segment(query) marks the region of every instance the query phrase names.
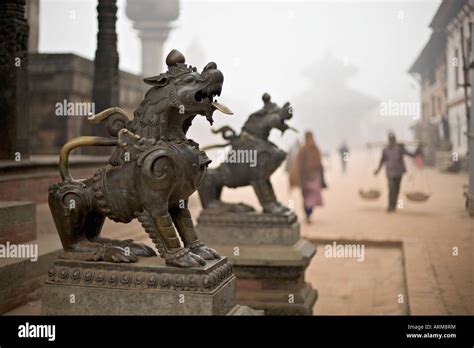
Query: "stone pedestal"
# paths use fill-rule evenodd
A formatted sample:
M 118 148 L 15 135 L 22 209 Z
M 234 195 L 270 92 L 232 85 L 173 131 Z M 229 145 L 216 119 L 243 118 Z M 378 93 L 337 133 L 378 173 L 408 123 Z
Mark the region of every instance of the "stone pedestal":
M 64 260 L 57 260 L 50 270 L 43 290 L 42 301 L 42 313 L 48 315 L 257 315 L 262 313 L 236 304 L 235 299 L 235 277 L 232 272 L 232 266 L 225 258 L 208 262 L 204 267 L 186 269 L 166 266 L 162 258 L 154 257 L 150 258 L 141 258 L 137 263 L 121 264 L 102 262 L 95 262 Z
M 204 210 L 199 218 L 196 228 L 201 239 L 214 248 L 222 255 L 227 255 L 234 268 L 234 272 L 237 278 L 237 301 L 253 308 L 264 310 L 266 315 L 310 315 L 317 298 L 317 291 L 304 281 L 304 273 L 316 251 L 315 246 L 308 241 L 300 239 L 300 227 L 296 216 L 292 213 L 283 214 L 239 213 L 221 213 Z

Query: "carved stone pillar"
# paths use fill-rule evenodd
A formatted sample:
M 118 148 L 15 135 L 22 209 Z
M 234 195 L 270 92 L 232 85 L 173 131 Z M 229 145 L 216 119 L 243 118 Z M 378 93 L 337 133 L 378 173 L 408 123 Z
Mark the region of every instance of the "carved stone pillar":
M 119 57 L 117 49 L 116 18 L 117 11 L 116 0 L 99 0 L 97 8 L 98 18 L 98 23 L 97 46 L 94 64 L 93 102 L 95 103 L 95 112 L 97 113 L 111 107 L 119 106 Z M 86 121 L 83 122 L 84 134 L 102 136 L 109 136 L 104 124 L 91 124 Z M 110 149 L 98 148 L 84 148 L 82 154 L 106 154 L 110 153 Z
M 28 24 L 25 15 L 25 0 L 2 0 L 0 4 L 0 140 L 0 159 L 10 160 L 18 159 L 18 153 L 23 160 L 29 157 L 29 131 L 30 127 L 28 105 L 28 30 Z

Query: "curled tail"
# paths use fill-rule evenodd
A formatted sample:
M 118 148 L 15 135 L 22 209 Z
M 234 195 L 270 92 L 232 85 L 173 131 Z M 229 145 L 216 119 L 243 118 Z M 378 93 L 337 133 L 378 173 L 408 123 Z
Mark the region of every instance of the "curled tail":
M 237 137 L 238 136 L 234 130 L 229 126 L 224 126 L 218 129 L 212 129 L 211 131 L 215 134 L 221 133 L 223 138 L 226 140 L 231 140 Z
M 121 129 L 126 127 L 130 121 L 129 117 L 124 110 L 118 107 L 114 107 L 104 110 L 97 114 L 88 117 L 88 121 L 95 124 L 101 123 L 105 121 L 108 132 L 113 136 L 116 137 Z
M 238 136 L 234 130 L 229 126 L 224 126 L 218 129 L 211 129 L 211 131 L 215 134 L 221 133 L 223 138 L 226 140 L 230 140 L 230 142 L 223 144 L 215 144 L 206 146 L 201 149 L 205 151 L 215 148 L 220 148 L 225 147 L 229 145 L 231 145 L 232 140 L 237 138 Z
M 108 138 L 92 136 L 82 136 L 71 140 L 64 145 L 61 149 L 60 154 L 59 169 L 61 177 L 63 181 L 74 181 L 74 180 L 69 170 L 69 153 L 76 148 L 84 146 L 115 146 L 118 142 L 118 138 Z M 119 130 L 125 128 L 130 120 L 123 109 L 116 107 L 112 107 L 87 118 L 91 122 L 97 124 L 105 121 L 107 129 L 112 136 L 117 137 Z
M 59 169 L 61 177 L 63 181 L 74 181 L 74 180 L 69 170 L 69 155 L 72 150 L 79 147 L 86 146 L 114 146 L 118 144 L 118 139 L 98 137 L 92 136 L 83 136 L 73 139 L 65 144 L 61 149 L 60 154 Z

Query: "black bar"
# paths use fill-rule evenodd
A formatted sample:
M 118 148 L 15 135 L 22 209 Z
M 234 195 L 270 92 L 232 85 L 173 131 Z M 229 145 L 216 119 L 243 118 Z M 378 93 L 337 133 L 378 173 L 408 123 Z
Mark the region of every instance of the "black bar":
M 172 317 L 126 316 L 117 317 L 101 316 L 88 317 L 80 316 L 2 316 L 0 320 L 0 347 L 4 348 L 19 344 L 22 346 L 32 344 L 36 346 L 40 345 L 97 344 L 130 344 L 134 347 L 140 344 L 153 344 L 157 346 L 165 344 L 188 343 L 195 344 L 199 343 L 208 345 L 228 343 L 253 344 L 282 344 L 291 345 L 308 343 L 312 346 L 341 344 L 354 346 L 356 344 L 388 344 L 396 346 L 402 345 L 464 347 L 473 347 L 474 338 L 473 333 L 473 316 L 345 316 L 279 317 Z M 55 325 L 55 340 L 50 342 L 47 338 L 19 338 L 19 325 Z M 430 337 L 408 338 L 406 334 L 455 334 L 456 337 L 449 337 L 436 338 Z

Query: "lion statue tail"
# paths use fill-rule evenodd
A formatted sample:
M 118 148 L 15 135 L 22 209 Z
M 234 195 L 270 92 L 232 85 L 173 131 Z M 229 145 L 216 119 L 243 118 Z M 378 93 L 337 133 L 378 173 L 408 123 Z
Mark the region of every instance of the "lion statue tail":
M 224 126 L 218 129 L 211 129 L 211 131 L 215 134 L 221 133 L 223 138 L 226 140 L 229 140 L 229 142 L 224 144 L 215 144 L 206 146 L 201 149 L 205 151 L 216 148 L 220 148 L 228 146 L 232 144 L 232 140 L 233 140 L 239 137 L 238 136 L 234 130 L 229 126 Z
M 218 134 L 221 133 L 223 138 L 226 140 L 231 140 L 237 137 L 238 136 L 236 132 L 229 126 L 224 126 L 222 127 L 217 129 L 213 129 L 211 130 L 214 134 Z
M 79 147 L 88 146 L 116 146 L 118 142 L 117 136 L 119 131 L 127 126 L 130 120 L 125 111 L 117 107 L 112 107 L 94 115 L 88 117 L 88 121 L 97 124 L 105 121 L 108 132 L 115 138 L 108 138 L 92 136 L 82 136 L 71 140 L 64 145 L 61 149 L 60 154 L 59 169 L 61 177 L 63 181 L 74 181 L 69 169 L 69 156 L 71 151 Z

